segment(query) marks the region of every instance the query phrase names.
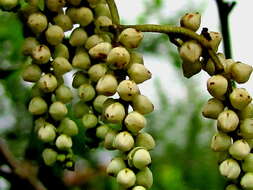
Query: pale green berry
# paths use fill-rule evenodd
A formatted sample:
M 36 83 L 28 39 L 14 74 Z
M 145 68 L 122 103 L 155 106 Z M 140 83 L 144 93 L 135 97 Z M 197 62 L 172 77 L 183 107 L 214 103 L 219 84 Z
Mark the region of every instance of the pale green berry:
M 124 161 L 121 157 L 115 157 L 115 159 L 114 157 L 108 165 L 106 169 L 107 174 L 111 176 L 117 176 L 118 173 L 123 169 L 127 167 Z
M 132 149 L 134 145 L 134 141 L 133 137 L 129 132 L 125 131 L 118 133 L 115 138 L 114 142 L 115 148 L 116 148 L 121 151 L 125 152 L 130 150 Z
M 118 133 L 114 130 L 110 129 L 106 134 L 104 141 L 104 147 L 109 150 L 111 150 L 115 149 L 114 145 L 114 141 L 117 134 Z
M 64 154 L 58 154 L 57 156 L 57 160 L 61 162 L 64 162 L 66 159 L 66 155 Z
M 235 64 L 235 61 L 231 59 L 225 59 L 222 63 L 224 67 L 224 74 L 222 74 L 228 78 L 232 78 L 231 70 L 233 65 Z
M 28 19 L 27 23 L 29 27 L 35 34 L 39 34 L 43 32 L 47 27 L 48 23 L 47 18 L 44 14 L 40 13 L 35 13 L 31 14 L 28 18 Z
M 115 69 L 121 69 L 126 68 L 130 61 L 130 55 L 126 48 L 122 47 L 114 47 L 109 53 L 107 57 L 107 61 L 106 61 L 110 68 Z
M 124 46 L 128 48 L 137 48 L 141 42 L 144 36 L 142 32 L 135 30 L 137 29 L 131 28 L 126 28 L 128 29 L 125 29 L 120 33 L 119 38 L 119 42 Z
M 146 188 L 142 186 L 136 186 L 131 189 L 133 190 L 146 190 Z
M 81 2 L 83 0 L 67 0 L 68 3 L 74 6 L 78 6 Z
M 89 84 L 82 84 L 78 89 L 78 94 L 81 100 L 87 102 L 87 101 L 91 101 L 95 96 L 96 94 L 95 90 L 93 86 Z
M 253 154 L 251 153 L 249 154 L 248 154 L 246 158 L 244 160 L 242 164 L 242 168 L 244 172 L 253 172 Z
M 88 38 L 85 44 L 85 48 L 88 50 L 100 43 L 104 41 L 102 37 L 99 35 L 95 34 L 89 37 Z
M 69 41 L 70 45 L 75 47 L 79 46 L 83 46 L 85 43 L 88 37 L 87 32 L 82 28 L 76 28 L 71 34 Z
M 117 90 L 118 84 L 117 80 L 115 76 L 110 74 L 107 74 L 105 75 L 99 79 L 96 86 L 96 90 L 98 93 L 99 94 L 105 95 L 107 96 L 111 96 L 115 94 Z
M 110 18 L 111 18 L 111 14 L 108 6 L 106 3 L 99 3 L 99 5 L 98 3 L 94 9 L 95 15 L 97 17 L 102 16 L 106 16 Z
M 31 65 L 26 66 L 24 70 L 23 69 L 22 77 L 24 81 L 31 82 L 35 82 L 39 80 L 41 76 L 42 72 L 39 66 L 34 64 L 29 64 Z
M 237 127 L 239 123 L 239 119 L 237 115 L 234 111 L 230 110 L 226 110 L 222 112 L 221 112 L 218 117 L 217 120 L 217 124 L 218 128 L 224 132 L 229 132 L 234 131 Z
M 156 145 L 155 141 L 151 135 L 147 133 L 140 133 L 136 136 L 135 145 L 138 147 L 142 147 L 146 149 L 147 150 L 152 150 Z
M 241 120 L 248 118 L 253 118 L 253 104 L 251 103 L 249 104 L 243 109 L 238 112 L 238 115 Z
M 132 106 L 134 110 L 135 111 L 136 111 L 142 114 L 146 114 L 151 113 L 154 109 L 154 107 L 152 103 L 148 98 L 149 97 L 147 97 L 143 95 L 139 94 L 135 96 L 134 96 L 132 100 Z
M 125 100 L 126 101 L 132 101 L 133 97 L 139 94 L 140 93 L 139 89 L 137 85 L 134 81 L 128 80 L 124 80 L 120 82 L 118 86 L 117 91 L 121 99 Z
M 193 62 L 195 63 L 183 61 L 182 66 L 183 74 L 186 78 L 190 78 L 200 72 L 202 68 L 201 62 L 199 61 Z
M 51 58 L 51 54 L 49 48 L 47 46 L 43 45 L 38 45 L 33 49 L 32 53 L 32 57 L 35 63 L 39 64 L 43 64 L 47 63 L 50 59 Z
M 149 165 L 151 162 L 151 157 L 149 153 L 146 149 L 140 149 L 136 151 L 135 152 L 133 155 L 132 162 L 134 166 L 135 167 L 139 169 L 142 169 Z
M 71 101 L 73 98 L 73 94 L 70 88 L 64 85 L 61 85 L 56 89 L 55 94 L 57 100 L 63 102 L 63 103 L 67 103 L 71 102 Z
M 240 133 L 239 135 L 245 138 L 253 138 L 253 119 L 247 118 L 246 119 L 241 121 L 240 124 Z
M 144 116 L 141 114 L 135 111 L 134 111 L 130 113 L 126 116 L 126 117 L 124 121 L 126 127 L 131 133 L 136 134 L 142 129 L 146 126 L 147 122 Z
M 77 23 L 84 27 L 90 24 L 93 20 L 94 19 L 93 14 L 91 10 L 92 9 L 90 9 L 86 7 L 82 7 L 77 10 L 76 21 Z
M 222 39 L 222 37 L 221 33 L 217 32 L 209 32 L 209 34 L 211 38 L 211 41 L 210 39 L 209 44 L 215 52 L 217 51 Z
M 58 136 L 55 143 L 57 148 L 61 150 L 71 149 L 69 148 L 71 148 L 73 143 L 72 142 L 72 141 L 71 137 L 68 136 L 64 134 L 62 134 Z
M 82 101 L 80 101 L 78 102 L 73 105 L 73 109 L 74 115 L 76 118 L 80 118 L 84 115 L 89 113 L 90 109 L 88 105 L 84 102 Z
M 151 170 L 147 167 L 139 171 L 136 175 L 136 184 L 144 187 L 148 189 L 151 188 L 151 187 L 153 183 L 153 176 Z
M 85 128 L 92 128 L 96 127 L 96 126 L 98 122 L 98 118 L 96 117 L 97 116 L 91 113 L 87 114 L 85 114 L 82 118 L 82 123 Z
M 253 147 L 253 139 L 245 139 L 245 140 L 249 145 L 252 150 Z
M 134 81 L 134 82 L 138 84 L 143 82 L 151 78 L 152 76 L 151 72 L 142 64 L 134 63 L 135 64 L 131 64 L 130 68 L 129 66 L 127 72 L 128 74 L 130 79 Z
M 233 107 L 239 110 L 241 110 L 245 108 L 252 100 L 251 96 L 249 94 L 245 88 L 235 88 L 229 96 L 230 101 Z
M 108 98 L 104 101 L 102 109 L 102 113 L 104 114 L 106 109 L 107 109 L 108 106 L 113 105 L 111 104 L 118 102 L 114 99 L 112 98 Z
M 58 156 L 57 152 L 50 148 L 47 148 L 43 150 L 42 155 L 44 162 L 46 165 L 51 166 L 57 161 L 57 154 Z
M 100 78 L 104 76 L 108 70 L 107 66 L 105 65 L 107 64 L 100 63 L 98 64 L 93 65 L 89 68 L 88 72 L 89 76 L 92 81 L 97 82 Z
M 100 113 L 102 113 L 103 109 L 103 105 L 104 103 L 108 98 L 108 97 L 103 95 L 100 95 L 96 96 L 96 97 L 93 102 L 93 106 L 96 111 Z
M 58 132 L 61 133 L 65 134 L 69 136 L 74 136 L 78 134 L 78 127 L 74 121 L 68 118 L 63 118 L 65 119 L 61 120 L 61 122 L 58 128 L 57 129 Z
M 223 97 L 227 91 L 228 86 L 228 82 L 226 78 L 221 75 L 216 75 L 212 76 L 212 77 L 208 79 L 207 84 L 207 89 L 210 94 L 214 97 L 218 99 L 223 99 Z
M 230 146 L 229 151 L 230 155 L 232 155 L 232 157 L 238 160 L 243 160 L 250 152 L 250 147 L 246 141 L 244 140 L 238 140 L 236 141 Z
M 62 28 L 63 31 L 67 31 L 72 29 L 73 25 L 73 24 L 69 16 L 67 15 L 63 15 L 65 14 L 61 13 L 59 14 L 55 17 L 53 19 L 54 23 Z
M 106 125 L 102 125 L 96 128 L 96 136 L 101 139 L 104 139 L 106 135 L 109 130 L 109 127 Z
M 34 123 L 34 131 L 37 133 L 40 128 L 44 126 L 45 126 L 46 122 L 45 118 L 41 117 L 37 119 L 36 119 Z
M 49 93 L 47 92 L 52 92 L 56 89 L 58 84 L 57 81 L 56 77 L 54 75 L 50 74 L 46 74 L 42 76 L 38 82 L 38 85 L 40 89 L 44 92 Z
M 224 106 L 222 102 L 222 101 L 219 100 L 215 98 L 210 98 L 212 99 L 209 99 L 207 103 L 204 106 L 202 110 L 202 115 L 207 118 L 216 119 L 217 119 L 219 114 L 224 110 Z
M 202 53 L 202 49 L 201 45 L 194 41 L 188 41 L 184 43 L 183 44 L 179 49 L 179 54 L 183 61 L 189 62 L 190 63 L 194 63 L 199 60 L 200 57 Z
M 73 7 L 70 7 L 66 9 L 66 15 L 68 15 L 74 25 L 75 24 L 77 23 L 77 17 L 78 9 Z M 78 0 L 80 1 L 82 0 Z
M 117 175 L 117 181 L 122 187 L 127 188 L 131 187 L 135 184 L 136 180 L 136 177 L 134 172 L 128 168 L 126 168 L 121 170 L 120 170 L 118 174 Z
M 35 83 L 35 86 L 34 84 L 31 90 L 31 97 L 38 97 L 36 96 L 40 97 L 44 97 L 45 95 L 45 93 L 39 88 L 38 83 Z
M 61 102 L 57 101 L 55 102 L 54 102 L 50 105 L 49 110 L 49 112 L 51 116 L 54 120 L 60 120 L 62 119 L 67 115 L 68 111 L 68 110 L 65 104 Z
M 87 2 L 88 2 L 90 7 L 94 8 L 100 3 L 101 3 L 102 0 L 87 0 Z
M 45 125 L 38 130 L 38 135 L 39 139 L 43 141 L 44 142 L 50 142 L 54 141 L 54 140 L 56 136 L 56 130 L 54 126 L 52 124 L 46 123 Z
M 88 83 L 89 83 L 89 81 L 88 76 L 83 73 L 82 71 L 79 71 L 75 73 L 74 76 L 73 80 L 72 81 L 72 86 L 73 88 L 77 88 L 83 84 Z
M 240 183 L 243 189 L 248 190 L 252 190 L 253 188 L 253 173 L 249 172 L 245 174 L 241 179 Z
M 29 104 L 28 109 L 31 114 L 35 115 L 39 115 L 44 114 L 47 110 L 48 107 L 46 101 L 40 97 L 36 97 L 32 98 Z
M 226 190 L 241 190 L 236 186 L 237 185 L 232 184 L 228 185 L 225 189 Z
M 112 20 L 106 16 L 100 16 L 94 21 L 96 22 L 94 22 L 96 27 L 108 27 L 112 25 Z
M 52 25 L 48 27 L 45 33 L 46 39 L 49 44 L 55 46 L 61 43 L 64 37 L 64 33 L 63 29 L 59 26 L 55 25 Z
M 107 57 L 112 48 L 112 45 L 110 43 L 106 42 L 103 42 L 99 43 L 91 48 L 90 50 L 89 48 L 89 54 L 92 58 L 97 59 L 105 60 Z
M 25 39 L 22 45 L 22 53 L 25 55 L 32 55 L 33 50 L 38 44 L 39 46 L 39 42 L 35 39 L 37 38 L 32 37 L 29 37 L 25 38 Z
M 57 75 L 62 75 L 72 70 L 72 66 L 71 65 L 67 59 L 63 57 L 57 57 L 57 59 L 56 57 L 52 63 L 53 69 L 54 69 L 54 73 Z
M 228 159 L 224 161 L 220 164 L 219 169 L 221 175 L 229 179 L 233 180 L 238 178 L 241 171 L 240 166 L 237 161 L 236 161 L 232 159 Z
M 232 143 L 232 138 L 228 135 L 225 133 L 220 132 L 216 134 L 215 134 L 212 139 L 211 144 L 211 148 L 212 150 L 217 152 L 224 151 L 228 150 L 228 149 Z
M 211 58 L 209 58 L 207 62 L 203 65 L 203 70 L 204 70 L 211 76 L 215 74 L 216 70 L 215 69 L 215 65 Z M 205 62 L 205 60 L 202 61 Z
M 180 24 L 181 26 L 189 29 L 193 31 L 197 31 L 199 29 L 201 22 L 201 17 L 200 13 L 196 12 L 197 13 L 187 13 L 183 16 L 182 16 L 180 20 Z
M 107 121 L 113 123 L 122 123 L 123 120 L 125 116 L 125 109 L 123 105 L 117 102 L 115 103 L 114 103 L 108 106 L 105 110 L 104 115 Z
M 46 0 L 45 2 L 48 9 L 53 12 L 60 12 L 63 7 L 64 7 L 66 2 L 64 1 L 66 0 Z
M 76 53 L 72 61 L 72 63 L 73 67 L 81 69 L 85 69 L 85 70 L 90 68 L 91 62 L 90 58 L 87 52 L 85 51 L 80 51 Z
M 237 62 L 231 66 L 231 74 L 233 79 L 238 83 L 244 83 L 248 81 L 253 70 L 252 66 L 250 65 L 239 62 Z
M 67 169 L 68 168 L 72 168 L 74 165 L 73 161 L 67 161 L 65 165 Z
M 6 10 L 10 10 L 17 6 L 18 4 L 18 0 L 0 0 L 0 7 L 2 7 Z
M 63 57 L 67 59 L 69 59 L 69 51 L 67 46 L 61 43 L 56 46 L 54 48 L 53 56 L 52 56 L 54 59 L 58 57 Z

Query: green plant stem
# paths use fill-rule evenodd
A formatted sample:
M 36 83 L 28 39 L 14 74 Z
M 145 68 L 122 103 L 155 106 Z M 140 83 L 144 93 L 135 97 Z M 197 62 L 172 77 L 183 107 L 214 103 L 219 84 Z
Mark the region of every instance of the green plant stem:
M 117 25 L 120 24 L 120 19 L 116 4 L 115 4 L 114 0 L 106 0 L 107 3 L 109 7 L 112 18 L 112 20 L 113 24 Z

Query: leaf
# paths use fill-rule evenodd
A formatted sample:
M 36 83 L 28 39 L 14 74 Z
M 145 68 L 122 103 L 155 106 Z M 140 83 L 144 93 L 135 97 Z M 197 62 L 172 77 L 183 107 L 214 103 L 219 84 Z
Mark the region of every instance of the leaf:
M 28 6 L 30 4 L 28 3 L 24 0 L 20 0 L 19 2 L 21 9 L 22 9 Z
M 42 11 L 44 11 L 45 5 L 45 4 L 44 0 L 39 0 L 38 4 L 38 8 Z

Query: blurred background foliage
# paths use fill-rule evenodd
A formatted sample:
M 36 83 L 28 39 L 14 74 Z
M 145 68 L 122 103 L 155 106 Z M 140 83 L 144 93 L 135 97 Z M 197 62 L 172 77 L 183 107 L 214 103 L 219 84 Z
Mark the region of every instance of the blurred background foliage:
M 189 80 L 183 77 L 181 69 L 181 62 L 178 56 L 177 50 L 169 41 L 167 35 L 153 35 L 147 34 L 139 50 L 145 54 L 152 54 L 157 57 L 166 55 L 168 59 L 168 64 L 173 64 L 173 69 L 177 73 L 176 77 L 185 90 L 186 94 L 186 98 L 182 101 L 171 99 L 169 95 L 163 88 L 159 79 L 155 79 L 154 87 L 156 91 L 156 96 L 158 104 L 154 113 L 147 116 L 149 124 L 147 129 L 155 138 L 157 142 L 157 147 L 152 153 L 153 157 L 152 166 L 154 177 L 154 181 L 153 190 L 220 190 L 224 188 L 224 183 L 218 173 L 217 162 L 217 157 L 209 148 L 210 139 L 215 130 L 213 122 L 202 118 L 201 111 L 203 105 L 207 98 L 201 95 L 200 89 L 196 88 L 198 81 L 193 78 Z M 74 139 L 75 146 L 74 151 L 78 156 L 75 172 L 63 170 L 57 166 L 53 168 L 44 166 L 41 157 L 41 152 L 43 145 L 37 140 L 32 128 L 32 117 L 27 111 L 26 107 L 29 99 L 30 90 L 30 85 L 23 82 L 20 76 L 22 68 L 22 64 L 27 61 L 20 53 L 20 48 L 23 40 L 22 33 L 22 25 L 14 14 L 2 12 L 0 12 L 0 137 L 6 141 L 15 158 L 22 160 L 26 160 L 39 166 L 38 171 L 39 178 L 45 185 L 48 189 L 91 190 L 117 190 L 118 186 L 113 178 L 106 176 L 105 172 L 105 168 L 112 154 L 102 149 L 97 150 L 89 149 L 87 145 L 93 141 L 85 136 L 84 131 L 81 131 L 79 136 Z M 187 10 L 183 10 L 169 17 L 165 17 L 162 13 L 163 4 L 165 0 L 146 0 L 144 11 L 136 19 L 136 23 L 150 23 L 154 17 L 161 24 L 178 24 L 178 18 Z M 0 189 L 20 189 L 24 182 L 16 177 L 8 174 L 8 168 L 2 158 L 0 159 Z M 203 11 L 202 5 L 192 8 L 190 2 L 187 11 Z M 26 190 L 32 188 L 27 186 Z M 144 60 L 147 64 L 149 60 Z

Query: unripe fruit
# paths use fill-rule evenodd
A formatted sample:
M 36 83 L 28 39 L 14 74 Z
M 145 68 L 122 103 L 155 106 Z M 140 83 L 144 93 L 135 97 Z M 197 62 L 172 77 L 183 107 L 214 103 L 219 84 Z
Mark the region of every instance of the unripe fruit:
M 240 126 L 240 131 L 239 135 L 245 138 L 253 138 L 253 119 L 247 118 L 246 119 L 241 121 Z
M 90 110 L 89 106 L 84 102 L 82 101 L 80 101 L 78 102 L 73 105 L 73 109 L 74 115 L 76 118 L 81 118 L 84 114 L 88 114 Z
M 187 78 L 189 78 L 195 75 L 201 71 L 202 67 L 201 62 L 199 61 L 194 62 L 194 63 L 183 61 L 182 66 L 183 71 L 183 75 Z
M 194 63 L 199 60 L 200 57 L 202 53 L 202 48 L 197 42 L 193 41 L 189 41 L 185 42 L 180 48 L 179 51 L 180 56 L 182 59 L 182 60 L 190 63 Z
M 220 132 L 216 134 L 215 134 L 212 139 L 211 144 L 211 149 L 214 151 L 221 152 L 219 151 L 224 151 L 228 150 L 228 149 L 232 143 L 232 138 L 228 135 L 226 133 L 222 133 Z
M 74 67 L 81 69 L 89 69 L 90 65 L 91 65 L 91 61 L 89 56 L 87 52 L 83 50 L 84 51 L 80 50 L 82 51 L 77 52 L 74 57 L 72 61 L 73 68 Z
M 104 147 L 109 150 L 111 150 L 115 149 L 114 145 L 114 141 L 117 134 L 118 133 L 114 130 L 110 129 L 106 134 L 104 142 Z
M 110 43 L 106 42 L 102 42 L 100 43 L 99 43 L 90 49 L 89 48 L 89 53 L 92 58 L 97 59 L 105 60 L 107 57 L 107 56 L 111 50 L 112 49 L 112 45 Z
M 132 106 L 134 110 L 135 111 L 136 111 L 142 114 L 146 114 L 151 113 L 154 109 L 154 107 L 152 103 L 146 96 L 138 94 L 139 95 L 134 96 L 132 100 Z
M 96 111 L 100 113 L 102 113 L 103 109 L 103 105 L 104 103 L 108 98 L 108 97 L 103 95 L 100 95 L 96 96 L 96 97 L 93 102 L 93 106 Z
M 151 72 L 142 64 L 134 63 L 135 64 L 131 64 L 130 68 L 129 66 L 127 72 L 128 74 L 130 79 L 134 81 L 134 82 L 138 84 L 143 82 L 151 78 L 152 76 Z
M 90 7 L 95 8 L 97 5 L 98 4 L 103 0 L 87 0 L 87 2 L 88 2 Z
M 35 83 L 32 88 L 31 91 L 31 97 L 44 97 L 45 95 L 45 93 L 39 88 L 38 83 Z
M 249 145 L 252 150 L 253 147 L 253 139 L 245 139 L 245 140 Z
M 226 110 L 226 111 L 221 112 L 218 117 L 217 120 L 217 124 L 218 128 L 224 132 L 229 132 L 234 131 L 237 127 L 239 123 L 239 119 L 237 115 L 234 111 L 230 110 Z
M 218 32 L 209 32 L 209 34 L 211 38 L 211 40 L 209 42 L 210 45 L 215 52 L 217 51 L 220 43 L 222 39 L 222 35 Z
M 131 65 L 132 64 L 139 63 L 140 64 L 144 64 L 143 55 L 140 53 L 136 51 L 131 51 L 130 54 L 130 64 L 127 66 L 130 67 Z
M 98 118 L 96 117 L 97 116 L 91 113 L 88 114 L 85 114 L 82 118 L 82 123 L 85 128 L 92 128 L 96 126 L 98 122 Z
M 51 55 L 50 51 L 48 47 L 44 45 L 38 45 L 33 49 L 32 53 L 32 57 L 35 63 L 39 64 L 43 64 L 47 63 L 50 59 Z
M 233 65 L 234 63 L 235 65 L 235 61 L 231 59 L 226 59 L 222 62 L 221 63 L 223 64 L 224 70 L 224 74 L 222 74 L 228 78 L 232 78 L 231 69 Z
M 129 64 L 130 60 L 130 55 L 128 51 L 123 47 L 114 47 L 109 53 L 107 57 L 107 62 L 110 68 L 115 69 L 122 69 L 126 67 Z
M 81 2 L 83 0 L 67 0 L 68 3 L 74 6 L 78 6 Z
M 131 189 L 133 190 L 145 190 L 147 189 L 142 186 L 136 186 Z
M 104 115 L 107 120 L 108 121 L 112 123 L 122 123 L 123 120 L 125 116 L 125 109 L 123 105 L 117 102 L 115 103 L 114 103 L 108 106 L 105 110 Z
M 214 97 L 218 99 L 223 99 L 224 94 L 227 92 L 228 84 L 228 82 L 226 78 L 221 75 L 216 75 L 212 76 L 212 77 L 208 79 L 207 84 L 207 89 L 210 94 Z
M 43 32 L 47 27 L 48 23 L 47 18 L 46 16 L 40 13 L 35 13 L 31 14 L 28 18 L 28 19 L 27 23 L 29 27 L 35 34 L 39 34 Z
M 251 103 L 249 104 L 243 109 L 238 112 L 238 115 L 241 120 L 248 118 L 253 118 L 253 104 Z
M 229 96 L 230 101 L 233 107 L 239 110 L 241 110 L 245 108 L 252 100 L 251 96 L 249 94 L 246 89 L 242 88 L 235 88 Z
M 245 140 L 239 140 L 235 141 L 231 146 L 230 145 L 229 152 L 232 156 L 233 157 L 238 160 L 243 160 L 250 152 L 250 148 L 248 144 Z
M 126 127 L 131 133 L 136 134 L 142 129 L 146 126 L 147 122 L 144 116 L 141 114 L 135 111 L 134 111 L 130 113 L 126 116 L 126 117 L 124 121 L 124 122 L 126 126 Z
M 236 63 L 232 65 L 231 70 L 231 74 L 233 79 L 238 83 L 244 83 L 248 81 L 253 70 L 252 66 L 250 65 L 239 62 L 236 62 Z
M 126 101 L 132 101 L 133 97 L 139 94 L 140 92 L 138 87 L 134 81 L 128 80 L 124 80 L 120 82 L 118 86 L 117 91 L 121 99 L 125 100 Z
M 229 179 L 237 179 L 241 171 L 240 166 L 237 162 L 238 161 L 236 161 L 232 159 L 228 159 L 224 161 L 220 164 L 219 168 L 219 172 L 220 170 L 221 175 Z
M 18 5 L 18 0 L 0 0 L 0 7 L 2 7 L 6 10 L 10 10 Z
M 51 166 L 57 161 L 57 152 L 50 148 L 47 148 L 43 150 L 42 155 L 44 162 L 46 165 Z
M 118 85 L 118 83 L 115 77 L 116 76 L 114 76 L 110 74 L 107 74 L 105 75 L 99 79 L 99 80 L 96 86 L 96 92 L 97 90 L 98 94 L 102 94 L 108 96 L 110 96 L 116 93 Z
M 236 186 L 237 185 L 231 184 L 227 186 L 225 190 L 241 190 Z
M 96 34 L 93 35 L 89 37 L 88 38 L 85 44 L 85 48 L 88 50 L 100 43 L 102 43 L 104 41 L 102 37 Z
M 60 101 L 64 103 L 68 103 L 73 99 L 73 95 L 71 89 L 68 87 L 64 85 L 61 85 L 56 89 L 55 94 L 57 100 Z
M 38 82 L 38 85 L 40 89 L 44 92 L 48 93 L 49 92 L 53 92 L 57 87 L 57 80 L 54 75 L 50 74 L 46 74 L 42 76 Z
M 253 154 L 251 153 L 249 154 L 248 154 L 246 158 L 244 160 L 242 164 L 242 168 L 244 172 L 253 172 Z
M 109 8 L 107 4 L 105 3 L 99 3 L 99 5 L 98 3 L 94 9 L 95 15 L 97 17 L 102 16 L 106 16 L 110 18 L 111 18 L 111 16 Z
M 39 80 L 41 76 L 42 72 L 39 66 L 34 64 L 31 64 L 29 65 L 23 70 L 22 77 L 24 81 L 33 82 L 35 82 Z
M 22 53 L 25 55 L 32 55 L 33 50 L 38 44 L 39 46 L 39 42 L 35 39 L 37 38 L 32 37 L 29 37 L 25 38 L 25 39 L 22 45 Z
M 66 0 L 46 0 L 45 2 L 48 9 L 53 12 L 60 12 L 63 7 L 64 7 L 66 2 L 64 1 Z
M 47 110 L 48 107 L 46 102 L 45 101 L 45 100 L 40 97 L 34 97 L 34 99 L 33 97 L 31 101 L 30 101 L 28 109 L 31 114 L 35 115 L 39 115 L 44 114 Z
M 86 32 L 83 28 L 76 28 L 71 34 L 69 41 L 70 44 L 72 44 L 70 45 L 75 47 L 79 46 L 83 46 L 85 43 L 88 37 L 88 36 Z
M 204 106 L 202 110 L 202 115 L 207 118 L 216 119 L 217 119 L 219 114 L 224 110 L 224 106 L 222 102 L 219 100 L 215 98 L 210 98 L 212 99 L 209 99 L 207 103 Z
M 136 151 L 135 152 L 133 156 L 132 162 L 135 167 L 139 169 L 142 169 L 149 165 L 151 162 L 151 157 L 148 151 L 144 149 L 140 149 Z
M 63 57 L 67 59 L 69 59 L 69 54 L 68 47 L 65 45 L 61 43 L 62 44 L 57 44 L 59 45 L 55 46 L 53 56 L 52 56 L 54 59 L 58 57 Z
M 180 20 L 180 24 L 181 26 L 189 29 L 193 31 L 197 31 L 200 26 L 201 21 L 201 17 L 200 13 L 196 12 L 197 13 L 186 13 Z
M 70 71 L 71 71 L 72 67 L 68 60 L 66 58 L 62 57 L 57 57 L 57 59 L 56 57 L 52 63 L 54 71 L 55 74 L 58 75 L 62 75 Z
M 65 104 L 61 103 L 63 102 L 55 101 L 57 102 L 54 102 L 50 105 L 49 112 L 51 116 L 54 120 L 60 120 L 62 119 L 67 115 L 68 111 L 68 110 Z
M 34 131 L 37 133 L 40 128 L 44 126 L 45 126 L 46 122 L 45 118 L 41 117 L 37 119 L 36 119 L 34 123 Z
M 106 16 L 100 16 L 95 20 L 94 24 L 95 22 L 95 26 L 99 28 L 100 27 L 108 27 L 112 25 L 112 20 Z
M 89 83 L 89 81 L 88 76 L 83 73 L 82 71 L 79 71 L 75 73 L 74 76 L 74 77 L 72 81 L 72 86 L 73 88 L 77 88 L 83 84 L 85 83 Z
M 96 128 L 96 136 L 101 139 L 104 139 L 106 135 L 109 130 L 109 127 L 106 125 L 102 125 Z
M 241 179 L 240 183 L 243 188 L 244 189 L 248 190 L 252 190 L 253 188 L 253 173 L 249 172 L 250 173 L 246 173 Z
M 58 154 L 57 156 L 57 160 L 61 162 L 64 162 L 66 159 L 66 155 L 64 154 Z
M 82 7 L 77 10 L 76 21 L 77 23 L 84 27 L 90 24 L 93 20 L 93 14 L 91 10 L 89 8 L 85 7 Z
M 116 148 L 121 151 L 125 152 L 131 150 L 133 148 L 134 144 L 134 140 L 132 136 L 129 132 L 125 131 L 118 133 L 115 138 L 114 143 L 115 148 Z
M 67 31 L 72 29 L 73 25 L 73 24 L 69 16 L 67 15 L 63 15 L 65 14 L 61 13 L 59 14 L 55 17 L 53 19 L 54 23 L 62 28 L 63 31 Z
M 151 187 L 153 183 L 153 176 L 151 170 L 147 167 L 143 169 L 136 174 L 136 184 L 144 187 L 148 189 L 151 188 Z
M 138 134 L 135 141 L 135 145 L 138 147 L 142 147 L 146 149 L 147 150 L 152 150 L 155 146 L 155 141 L 151 135 L 147 133 L 141 133 L 139 134 Z
M 55 25 L 50 25 L 52 26 L 49 26 L 45 33 L 46 39 L 49 44 L 55 46 L 59 44 L 60 44 L 64 37 L 64 33 L 63 29 L 59 26 Z
M 89 76 L 92 81 L 96 82 L 102 77 L 105 75 L 108 69 L 106 65 L 107 64 L 100 63 L 98 64 L 93 65 L 89 68 L 88 72 Z
M 69 136 L 74 136 L 78 134 L 78 127 L 74 121 L 68 118 L 64 118 L 61 122 L 58 128 L 57 129 L 58 132 L 61 133 L 65 134 Z
M 96 94 L 95 90 L 93 86 L 89 84 L 82 84 L 78 89 L 78 94 L 81 100 L 85 101 L 86 102 L 90 101 L 94 98 Z
M 128 29 L 124 29 L 119 36 L 119 42 L 124 46 L 128 48 L 137 48 L 141 42 L 143 38 L 143 33 L 133 28 L 126 28 Z
M 128 168 L 127 168 L 120 170 L 117 176 L 117 181 L 122 187 L 127 188 L 128 188 L 134 185 L 136 181 L 136 177 L 133 171 Z
M 64 134 L 61 134 L 61 135 L 57 137 L 56 142 L 56 147 L 61 150 L 63 150 L 70 149 L 72 146 L 72 141 L 71 137 L 68 136 Z
M 115 157 L 115 159 L 114 157 L 108 165 L 106 170 L 107 174 L 113 176 L 117 176 L 118 173 L 123 169 L 127 167 L 124 161 L 121 157 Z
M 46 123 L 45 126 L 41 127 L 38 131 L 38 135 L 39 139 L 43 141 L 44 142 L 50 142 L 54 141 L 54 140 L 56 136 L 55 128 L 52 124 Z

